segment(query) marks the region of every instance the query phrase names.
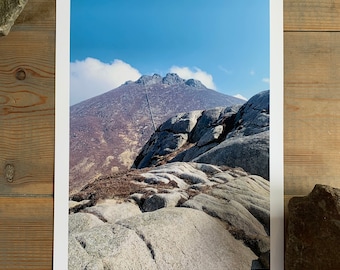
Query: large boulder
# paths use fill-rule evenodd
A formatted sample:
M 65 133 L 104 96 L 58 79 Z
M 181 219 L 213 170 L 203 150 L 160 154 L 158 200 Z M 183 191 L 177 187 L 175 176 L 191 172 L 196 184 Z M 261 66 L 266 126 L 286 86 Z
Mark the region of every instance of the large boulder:
M 242 205 L 236 201 L 232 200 L 227 200 L 216 198 L 210 195 L 204 194 L 200 194 L 189 200 L 183 204 L 183 207 L 187 207 L 203 211 L 212 216 L 217 217 L 222 220 L 229 224 L 234 228 L 244 231 L 246 235 L 266 235 L 263 225 Z
M 236 125 L 234 130 L 228 134 L 229 137 L 239 135 L 247 136 L 260 133 L 269 130 L 269 91 L 263 91 L 255 95 L 244 104 L 237 113 L 235 117 L 235 121 Z
M 294 197 L 289 201 L 288 208 L 289 213 L 288 220 L 286 243 L 285 264 L 285 269 L 289 270 L 308 269 L 340 269 L 340 247 L 339 243 L 340 235 L 340 189 L 334 188 L 324 185 L 317 184 L 309 195 L 302 197 Z
M 127 218 L 136 215 L 140 214 L 141 212 L 137 204 L 129 202 L 120 202 L 114 199 L 108 199 L 99 202 L 95 205 L 90 207 L 85 208 L 83 211 L 87 213 L 89 213 L 96 216 L 100 219 L 113 224 L 119 220 Z
M 202 112 L 202 111 L 197 110 L 199 111 L 194 111 L 187 113 L 180 113 L 164 122 L 159 128 L 159 131 L 168 131 L 172 133 L 188 133 L 192 131 L 195 126 L 197 122 L 197 119 L 201 116 Z
M 268 181 L 263 178 L 259 176 L 253 175 L 242 176 L 231 179 L 229 174 L 228 176 L 229 180 L 225 181 L 225 183 L 219 184 L 213 187 L 210 192 L 211 195 L 217 198 L 223 199 L 227 201 L 235 201 L 239 203 L 253 216 L 262 224 L 265 230 L 269 236 L 270 226 L 270 204 L 269 200 L 270 192 L 270 186 Z M 220 173 L 214 176 L 219 177 Z M 224 172 L 223 175 L 227 175 Z
M 227 165 L 233 167 L 242 167 L 246 171 L 252 174 L 260 175 L 269 180 L 269 131 L 266 131 L 248 136 L 236 136 L 225 140 L 218 145 L 196 157 L 191 160 L 195 162 L 209 163 L 219 165 Z
M 202 163 L 208 163 L 218 165 L 225 165 L 233 167 L 240 167 L 244 169 L 249 173 L 259 175 L 269 180 L 269 90 L 261 92 L 253 97 L 242 106 L 219 107 L 203 111 L 195 111 L 188 113 L 183 113 L 169 119 L 155 132 L 144 146 L 135 161 L 133 167 L 138 168 L 142 168 L 150 166 L 158 166 L 165 162 L 176 162 L 181 161 L 188 162 L 192 161 Z
M 70 234 L 82 232 L 94 227 L 105 224 L 104 223 L 104 222 L 94 215 L 87 213 L 83 213 L 80 212 L 69 215 L 68 229 Z
M 192 269 L 214 269 L 218 270 L 237 269 L 249 270 L 258 258 L 253 252 L 240 241 L 235 239 L 225 228 L 220 221 L 200 211 L 186 208 L 175 208 L 169 207 L 154 212 L 150 212 L 120 221 L 114 225 L 108 224 L 73 235 L 69 238 L 69 268 L 74 270 L 93 269 Z
M 112 269 L 157 269 L 156 265 L 150 254 L 150 252 L 146 244 L 136 232 L 120 225 L 105 224 L 105 225 L 96 227 L 81 233 L 69 235 L 69 247 L 68 268 L 73 270 Z

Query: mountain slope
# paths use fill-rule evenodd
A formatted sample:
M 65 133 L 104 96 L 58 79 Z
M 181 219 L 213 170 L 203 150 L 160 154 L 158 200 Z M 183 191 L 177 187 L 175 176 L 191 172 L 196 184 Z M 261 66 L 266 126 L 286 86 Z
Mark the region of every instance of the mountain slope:
M 152 76 L 143 76 L 135 82 L 128 82 L 117 88 L 101 95 L 72 106 L 70 110 L 70 194 L 76 191 L 99 176 L 126 169 L 130 167 L 141 148 L 160 124 L 177 113 L 212 108 L 220 106 L 228 106 L 236 104 L 242 104 L 246 101 L 205 88 L 203 84 L 196 80 L 184 80 L 174 73 L 162 77 L 156 74 Z

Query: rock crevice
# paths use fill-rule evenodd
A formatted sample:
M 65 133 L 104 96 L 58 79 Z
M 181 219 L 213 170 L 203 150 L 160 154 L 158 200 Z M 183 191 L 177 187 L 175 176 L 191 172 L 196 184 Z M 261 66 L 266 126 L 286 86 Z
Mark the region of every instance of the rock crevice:
M 135 160 L 133 168 L 141 168 L 160 165 L 166 160 L 170 162 L 181 161 L 190 162 L 190 161 L 214 164 L 217 165 L 227 165 L 233 167 L 241 167 L 248 172 L 259 175 L 269 180 L 269 91 L 263 91 L 253 97 L 242 106 L 222 107 L 201 111 L 195 111 L 188 113 L 179 114 L 169 119 L 160 126 L 144 146 Z M 190 148 L 183 146 L 191 144 Z
M 118 222 L 117 224 L 118 224 L 126 228 L 135 232 L 139 238 L 143 241 L 150 252 L 150 255 L 153 260 L 155 260 L 155 252 L 150 241 L 146 240 L 145 235 L 140 231 L 136 230 L 132 228 L 126 224 L 122 224 Z
M 80 200 L 87 200 L 95 191 L 102 196 L 93 201 L 93 206 L 78 208 L 80 212 L 70 213 L 70 240 L 75 237 L 83 241 L 86 251 L 91 255 L 89 260 L 107 265 L 107 261 L 117 260 L 117 256 L 122 259 L 128 256 L 120 250 L 126 244 L 133 248 L 139 248 L 144 259 L 148 256 L 150 268 L 144 266 L 143 269 L 186 269 L 196 265 L 195 269 L 232 269 L 231 262 L 240 255 L 251 254 L 251 260 L 247 259 L 240 269 L 250 269 L 252 264 L 261 265 L 252 269 L 264 269 L 265 262 L 269 257 L 269 181 L 259 176 L 251 175 L 240 169 L 201 163 L 185 162 L 174 162 L 157 167 L 138 170 L 126 174 L 131 177 L 120 183 L 134 188 L 127 191 L 125 197 L 121 192 L 107 189 L 111 181 L 117 181 L 115 177 L 102 179 L 87 186 L 79 193 L 70 198 Z M 101 250 L 109 245 L 117 255 L 99 255 Z M 92 238 L 105 239 L 104 243 L 91 244 Z M 88 213 L 97 213 L 105 218 L 107 223 Z M 239 251 L 232 251 L 224 245 L 231 245 L 238 247 Z M 222 238 L 216 242 L 216 235 L 208 236 L 212 230 Z M 208 244 L 209 252 L 202 246 L 201 239 L 205 239 L 204 245 Z M 71 246 L 72 254 L 79 252 L 76 247 Z M 122 267 L 122 261 L 115 263 L 116 267 Z M 89 225 L 79 227 L 80 221 Z M 142 261 L 137 253 L 136 262 Z M 201 266 L 196 264 L 196 260 L 200 261 Z M 221 259 L 217 254 L 226 257 Z M 242 241 L 242 248 L 238 245 Z M 99 233 L 105 234 L 99 237 Z M 102 190 L 98 189 L 101 184 Z M 197 215 L 198 220 L 193 217 Z

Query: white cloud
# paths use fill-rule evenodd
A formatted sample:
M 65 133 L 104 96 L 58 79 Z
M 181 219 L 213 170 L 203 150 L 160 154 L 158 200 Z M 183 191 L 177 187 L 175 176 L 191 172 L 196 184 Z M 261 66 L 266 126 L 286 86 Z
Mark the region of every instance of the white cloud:
M 237 94 L 235 95 L 233 96 L 235 97 L 246 101 L 249 100 L 240 94 Z
M 254 76 L 255 75 L 255 71 L 253 70 L 251 70 L 250 73 L 251 76 Z
M 208 88 L 211 89 L 216 90 L 216 87 L 213 81 L 213 76 L 204 71 L 196 67 L 194 67 L 194 71 L 187 67 L 183 67 L 173 66 L 169 69 L 171 73 L 176 73 L 182 78 L 187 80 L 188 79 L 194 79 L 198 80 Z
M 270 83 L 270 79 L 268 78 L 264 78 L 263 77 L 262 82 L 270 84 L 268 83 Z
M 117 87 L 129 80 L 137 80 L 141 75 L 138 70 L 123 61 L 116 59 L 110 63 L 104 63 L 97 59 L 88 57 L 85 60 L 72 62 L 70 64 L 70 93 L 71 105 L 92 97 L 101 94 Z

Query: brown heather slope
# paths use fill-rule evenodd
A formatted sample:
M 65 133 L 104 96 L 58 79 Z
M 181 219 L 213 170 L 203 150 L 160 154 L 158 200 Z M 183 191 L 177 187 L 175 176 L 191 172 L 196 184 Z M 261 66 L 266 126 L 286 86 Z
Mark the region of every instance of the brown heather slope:
M 70 194 L 75 193 L 87 184 L 99 177 L 130 168 L 134 160 L 141 148 L 160 124 L 169 118 L 180 112 L 185 112 L 244 103 L 244 101 L 206 88 L 198 81 L 190 79 L 185 81 L 174 74 L 168 74 L 163 78 L 156 74 L 152 76 L 143 76 L 135 82 L 128 82 L 121 86 L 106 93 L 71 106 L 70 113 Z

